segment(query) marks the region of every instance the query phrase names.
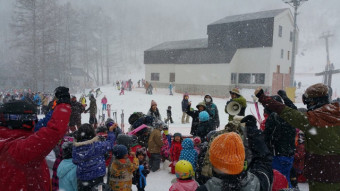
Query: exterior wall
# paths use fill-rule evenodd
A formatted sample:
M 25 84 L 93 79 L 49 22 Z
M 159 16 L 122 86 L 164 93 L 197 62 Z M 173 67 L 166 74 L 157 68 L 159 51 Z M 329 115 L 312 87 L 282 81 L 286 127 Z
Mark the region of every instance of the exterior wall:
M 271 72 L 272 73 L 276 73 L 277 69 L 277 65 L 280 65 L 280 73 L 286 74 L 290 74 L 290 70 L 292 55 L 292 42 L 290 42 L 290 32 L 293 32 L 294 28 L 293 23 L 293 18 L 289 10 L 288 10 L 275 17 L 273 39 L 273 46 L 271 54 L 271 63 L 273 63 L 270 68 Z M 279 26 L 282 26 L 282 37 L 279 37 Z M 283 58 L 281 58 L 281 49 L 285 50 L 284 51 Z M 290 52 L 289 59 L 288 58 L 288 51 Z
M 152 84 L 157 83 L 161 84 L 163 83 L 169 85 L 170 73 L 175 73 L 175 64 L 145 64 L 145 80 L 151 82 Z M 159 79 L 159 81 L 151 81 L 151 73 L 158 73 L 160 74 Z M 177 75 L 176 73 L 176 79 L 174 80 L 177 80 Z
M 237 79 L 237 83 L 233 86 L 236 86 L 242 88 L 256 88 L 260 86 L 263 87 L 270 87 L 272 82 L 272 75 L 270 72 L 270 54 L 273 48 L 269 47 L 264 47 L 266 48 L 256 48 L 242 49 L 238 49 L 231 63 L 230 64 L 230 70 L 237 74 L 242 73 L 264 73 L 265 75 L 265 80 L 264 84 L 239 84 L 238 81 L 238 77 Z M 229 75 L 228 82 L 230 83 L 231 76 Z

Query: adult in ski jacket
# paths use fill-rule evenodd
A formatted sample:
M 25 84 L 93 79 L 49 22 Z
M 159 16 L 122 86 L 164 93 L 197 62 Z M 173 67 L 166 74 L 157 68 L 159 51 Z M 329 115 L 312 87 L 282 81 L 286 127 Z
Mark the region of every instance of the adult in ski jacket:
M 84 111 L 86 112 L 85 113 L 89 111 L 90 111 L 90 116 L 89 123 L 95 127 L 96 129 L 97 125 L 97 120 L 96 116 L 97 112 L 97 108 L 96 99 L 95 99 L 93 94 L 91 94 L 90 101 L 90 105 L 88 109 Z
M 213 103 L 213 99 L 212 99 L 211 95 L 207 94 L 206 96 L 205 94 L 204 100 L 206 107 L 207 112 L 208 112 L 211 117 L 211 122 L 214 129 L 218 128 L 220 126 L 220 122 L 218 110 L 217 106 Z
M 148 112 L 147 111 L 147 116 L 151 116 L 155 118 L 156 119 L 161 121 L 162 119 L 159 111 L 157 107 L 157 103 L 153 100 L 151 102 L 151 106 Z
M 241 109 L 238 115 L 241 116 L 245 116 L 245 111 L 247 106 L 246 101 L 246 99 L 240 94 L 239 89 L 235 88 L 230 91 L 229 92 L 231 96 L 231 98 L 227 103 L 225 107 L 225 112 L 228 113 L 227 111 L 227 107 L 230 102 L 234 101 L 240 104 L 241 105 Z M 233 120 L 234 115 L 230 115 L 229 113 L 229 116 L 228 120 L 231 121 Z
M 286 176 L 290 187 L 292 187 L 290 180 L 290 175 L 291 169 L 293 165 L 295 148 L 295 135 L 296 131 L 294 127 L 293 127 L 279 116 L 278 114 L 267 109 L 265 109 L 265 113 L 269 113 L 269 117 L 266 120 L 265 124 L 265 128 L 263 132 L 266 144 L 273 155 L 273 162 L 272 167 L 277 170 L 285 176 Z M 272 96 L 272 98 L 282 103 L 281 97 L 277 95 Z
M 186 92 L 183 96 L 183 99 L 181 103 L 182 109 L 182 118 L 181 120 L 182 124 L 187 123 L 189 123 L 189 116 L 186 112 L 187 108 L 189 104 L 189 96 Z
M 306 114 L 291 108 L 266 96 L 261 88 L 258 88 L 255 92 L 255 94 L 263 105 L 270 110 L 275 112 L 288 123 L 304 132 L 306 137 L 305 175 L 308 180 L 310 191 L 338 190 L 340 187 L 340 143 L 340 107 L 339 103 L 330 103 L 328 96 L 328 87 L 322 84 L 315 84 L 307 88 L 303 96 L 303 101 L 308 110 Z
M 199 121 L 199 113 L 202 111 L 206 110 L 206 106 L 204 102 L 201 102 L 196 105 L 197 110 L 195 110 L 191 109 L 191 104 L 190 101 L 187 107 L 186 112 L 188 115 L 192 117 L 192 122 L 190 134 L 194 136 L 196 136 L 198 135 L 197 132 Z
M 69 125 L 72 131 L 74 131 L 76 130 L 75 125 L 78 129 L 80 127 L 81 123 L 81 115 L 84 111 L 85 110 L 82 104 L 78 102 L 77 103 L 76 97 L 72 97 L 71 102 L 71 108 L 72 112 L 71 113 Z
M 23 191 L 43 191 L 50 190 L 50 175 L 45 158 L 52 150 L 66 132 L 71 110 L 69 103 L 70 101 L 70 96 L 68 92 L 68 88 L 62 87 L 56 88 L 56 95 L 58 99 L 58 104 L 55 108 L 52 116 L 46 127 L 34 133 L 32 130 L 37 119 L 35 115 L 36 107 L 24 101 L 15 101 L 5 104 L 0 107 L 0 115 L 5 116 L 12 115 L 8 120 L 4 118 L 0 118 L 0 164 L 1 168 L 0 173 L 0 186 L 1 190 L 12 191 L 22 190 Z M 11 117 L 16 116 L 15 119 Z

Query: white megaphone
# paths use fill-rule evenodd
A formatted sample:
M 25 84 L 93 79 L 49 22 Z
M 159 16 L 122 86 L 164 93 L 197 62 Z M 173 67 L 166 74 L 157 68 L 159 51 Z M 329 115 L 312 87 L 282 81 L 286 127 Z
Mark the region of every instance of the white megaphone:
M 228 114 L 233 115 L 237 115 L 239 114 L 241 110 L 241 106 L 238 102 L 234 101 L 232 101 L 228 103 L 226 107 L 227 107 L 226 110 Z

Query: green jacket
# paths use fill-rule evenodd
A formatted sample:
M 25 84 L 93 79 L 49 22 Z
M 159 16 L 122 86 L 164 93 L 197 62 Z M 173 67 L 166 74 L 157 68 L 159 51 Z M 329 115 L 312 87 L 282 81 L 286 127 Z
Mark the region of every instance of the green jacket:
M 323 106 L 312 111 L 309 111 L 305 114 L 297 110 L 291 108 L 274 100 L 268 96 L 261 94 L 259 97 L 259 101 L 264 106 L 271 111 L 278 113 L 281 118 L 282 118 L 292 126 L 301 130 L 305 133 L 306 141 L 305 174 L 309 181 L 329 184 L 330 183 L 340 183 L 340 111 L 340 107 L 339 103 L 334 103 L 323 105 Z

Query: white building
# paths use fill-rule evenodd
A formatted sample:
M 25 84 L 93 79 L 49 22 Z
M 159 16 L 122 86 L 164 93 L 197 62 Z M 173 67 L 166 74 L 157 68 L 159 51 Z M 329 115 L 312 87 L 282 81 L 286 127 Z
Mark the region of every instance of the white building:
M 270 92 L 275 92 L 289 85 L 293 28 L 293 18 L 290 9 L 279 9 L 241 15 L 229 16 L 208 25 L 207 30 L 208 38 L 182 41 L 165 42 L 145 51 L 144 53 L 145 75 L 145 79 L 153 84 L 154 87 L 167 87 L 172 81 L 176 88 L 176 92 L 187 92 L 191 94 L 200 94 L 209 93 L 215 96 L 225 96 L 229 90 L 235 87 L 244 88 L 255 88 L 260 86 L 266 89 Z

